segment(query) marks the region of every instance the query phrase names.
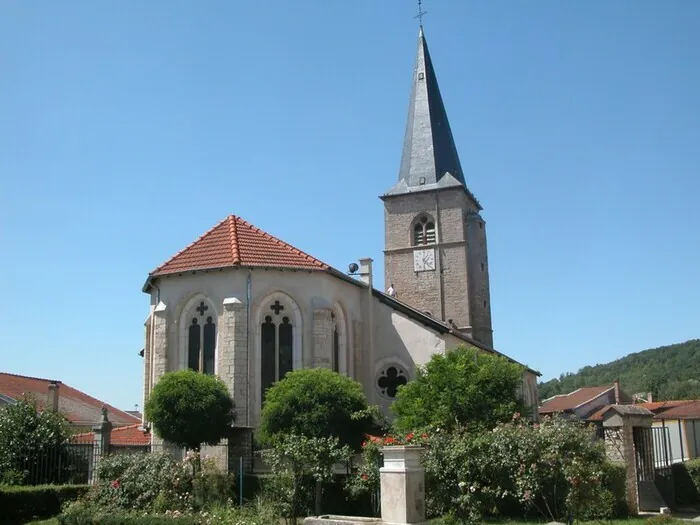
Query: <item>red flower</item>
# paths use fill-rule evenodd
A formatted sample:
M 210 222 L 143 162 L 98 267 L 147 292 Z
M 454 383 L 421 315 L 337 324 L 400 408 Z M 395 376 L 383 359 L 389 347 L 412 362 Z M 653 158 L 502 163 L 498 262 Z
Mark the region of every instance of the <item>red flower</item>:
M 414 438 L 414 433 L 410 433 L 406 435 L 406 440 L 409 441 Z
M 115 489 L 118 489 L 120 486 L 120 482 L 117 478 L 117 480 L 115 480 L 111 483 L 111 487 Z
M 421 436 L 422 439 L 427 440 L 428 438 L 428 437 L 427 433 L 423 433 Z
M 394 438 L 389 436 L 384 439 L 384 444 L 393 444 L 395 442 Z
M 367 446 L 368 442 L 366 441 L 365 440 L 362 444 L 362 448 L 365 448 Z
M 368 475 L 365 473 L 364 472 L 361 476 L 362 481 L 363 480 L 367 480 L 368 479 Z

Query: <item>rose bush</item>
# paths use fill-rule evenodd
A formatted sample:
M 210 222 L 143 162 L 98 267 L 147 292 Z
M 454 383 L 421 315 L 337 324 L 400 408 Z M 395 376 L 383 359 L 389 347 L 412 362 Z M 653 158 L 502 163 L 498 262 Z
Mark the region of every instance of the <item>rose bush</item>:
M 540 424 L 527 424 L 516 414 L 512 422 L 499 425 L 490 432 L 474 433 L 458 430 L 433 436 L 425 457 L 427 506 L 431 516 L 447 515 L 463 521 L 475 522 L 487 515 L 516 516 L 525 517 L 528 513 L 554 520 L 568 517 L 609 518 L 624 511 L 624 494 L 606 484 L 608 467 L 602 442 L 594 438 L 593 430 L 582 425 L 560 419 L 546 419 Z

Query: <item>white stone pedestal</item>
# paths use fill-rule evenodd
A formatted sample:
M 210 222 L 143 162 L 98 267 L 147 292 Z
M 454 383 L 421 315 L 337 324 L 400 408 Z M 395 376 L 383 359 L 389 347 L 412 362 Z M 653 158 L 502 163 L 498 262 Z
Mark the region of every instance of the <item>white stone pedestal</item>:
M 422 446 L 390 446 L 381 448 L 384 455 L 384 465 L 380 470 L 381 502 L 381 513 L 382 523 L 391 524 L 418 524 L 425 523 L 425 471 L 421 463 Z

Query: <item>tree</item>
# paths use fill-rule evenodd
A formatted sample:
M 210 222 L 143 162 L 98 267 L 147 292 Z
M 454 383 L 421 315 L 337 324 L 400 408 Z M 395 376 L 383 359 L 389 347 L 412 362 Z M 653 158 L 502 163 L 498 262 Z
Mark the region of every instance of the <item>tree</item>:
M 234 403 L 224 383 L 215 376 L 202 374 L 191 370 L 185 370 L 164 374 L 153 389 L 145 407 L 146 418 L 151 422 L 157 435 L 166 441 L 198 452 L 202 443 L 214 445 L 227 435 L 235 420 Z
M 435 354 L 426 365 L 417 369 L 416 379 L 399 388 L 392 410 L 396 413 L 395 427 L 401 431 L 410 431 L 430 428 L 453 429 L 457 426 L 466 426 L 470 428 L 492 429 L 497 423 L 510 420 L 515 412 L 523 412 L 524 406 L 518 394 L 522 382 L 523 368 L 501 356 L 465 346 L 460 346 L 443 354 Z
M 61 458 L 65 453 L 70 434 L 68 423 L 60 413 L 50 410 L 39 411 L 34 398 L 27 397 L 0 409 L 0 484 L 4 482 L 13 484 L 34 483 L 48 483 L 62 481 L 60 469 L 52 464 L 48 464 L 47 458 Z M 37 468 L 39 464 L 43 465 L 41 469 Z
M 327 369 L 317 368 L 299 370 L 288 373 L 284 379 L 274 384 L 266 392 L 258 438 L 261 443 L 271 445 L 278 439 L 287 434 L 292 434 L 310 437 L 337 437 L 342 445 L 348 444 L 353 450 L 359 450 L 365 435 L 371 428 L 372 420 L 365 396 L 359 383 L 350 378 Z

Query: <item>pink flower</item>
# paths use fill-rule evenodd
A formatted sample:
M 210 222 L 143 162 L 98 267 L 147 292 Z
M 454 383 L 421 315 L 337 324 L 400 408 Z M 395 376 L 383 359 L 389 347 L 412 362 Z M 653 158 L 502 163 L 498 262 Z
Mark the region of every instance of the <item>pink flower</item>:
M 111 483 L 111 487 L 115 489 L 118 489 L 120 486 L 120 482 L 117 478 L 117 480 L 115 480 Z

